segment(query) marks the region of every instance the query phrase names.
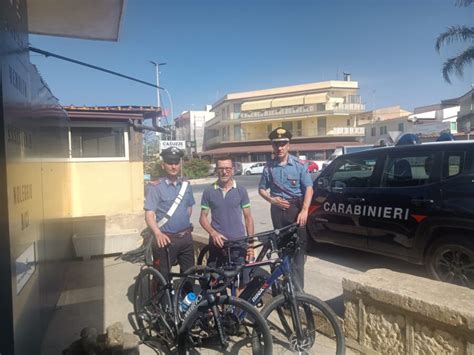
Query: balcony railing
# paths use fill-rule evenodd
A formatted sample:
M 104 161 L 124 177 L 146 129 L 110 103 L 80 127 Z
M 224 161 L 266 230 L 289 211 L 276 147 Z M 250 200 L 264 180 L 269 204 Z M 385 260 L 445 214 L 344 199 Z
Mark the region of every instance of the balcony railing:
M 330 137 L 347 136 L 357 137 L 365 135 L 365 128 L 361 127 L 332 127 L 325 135 L 311 134 L 302 130 L 293 131 L 293 139 L 298 138 Z M 212 138 L 206 139 L 206 143 L 207 147 L 211 147 L 216 145 L 222 142 L 248 142 L 255 141 L 268 140 L 268 133 L 258 132 L 242 132 L 239 137 L 235 137 L 231 139 L 227 137 L 224 140 L 221 136 L 217 136 Z
M 329 131 L 327 135 L 330 136 L 364 136 L 365 134 L 365 128 L 361 127 L 334 127 L 333 129 Z
M 298 106 L 277 108 L 267 109 L 259 111 L 241 112 L 240 115 L 240 119 L 258 119 L 262 118 L 283 117 L 295 117 L 302 116 L 318 112 L 317 111 L 317 105 L 306 105 L 304 106 Z

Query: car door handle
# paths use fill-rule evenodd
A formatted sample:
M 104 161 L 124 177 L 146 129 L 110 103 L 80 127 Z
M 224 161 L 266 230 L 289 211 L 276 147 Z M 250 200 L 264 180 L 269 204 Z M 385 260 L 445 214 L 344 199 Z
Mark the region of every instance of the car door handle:
M 328 219 L 320 218 L 317 217 L 313 219 L 317 222 L 326 223 L 329 221 Z
M 430 199 L 411 199 L 411 201 L 410 202 L 415 205 L 423 205 L 434 204 L 434 200 Z
M 365 199 L 363 198 L 348 198 L 347 200 L 351 203 L 364 203 L 365 201 Z

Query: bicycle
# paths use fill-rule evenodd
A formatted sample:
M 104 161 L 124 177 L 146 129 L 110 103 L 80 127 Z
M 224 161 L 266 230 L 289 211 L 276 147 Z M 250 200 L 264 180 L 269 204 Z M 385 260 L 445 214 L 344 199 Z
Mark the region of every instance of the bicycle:
M 269 323 L 275 343 L 297 353 L 307 353 L 311 348 L 326 346 L 325 342 L 332 346 L 335 340 L 334 353 L 339 355 L 345 353 L 345 342 L 342 330 L 335 314 L 329 306 L 323 301 L 314 296 L 303 293 L 295 285 L 292 275 L 291 259 L 298 247 L 298 237 L 296 233 L 297 225 L 293 224 L 283 228 L 261 233 L 252 238 L 262 240 L 268 259 L 243 265 L 243 269 L 270 265 L 271 273 L 258 288 L 247 294 L 245 289 L 239 297 L 246 296 L 246 300 L 255 306 L 259 303 L 264 293 L 271 289 L 274 297 L 272 301 L 265 305 L 261 313 Z M 247 243 L 249 239 L 245 238 L 234 241 L 227 241 L 229 249 L 231 244 Z M 229 292 L 235 295 L 237 285 L 233 284 Z M 186 279 L 182 279 L 177 287 L 178 293 Z M 236 268 L 229 259 L 227 265 L 228 269 Z M 194 267 L 194 273 L 199 273 L 203 266 Z M 271 259 L 272 254 L 277 254 L 277 259 Z M 254 344 L 254 348 L 258 350 L 258 344 Z M 321 344 L 316 344 L 318 340 Z
M 219 346 L 221 351 L 227 351 L 234 342 L 234 338 L 241 338 L 243 334 L 248 336 L 248 345 L 258 347 L 256 354 L 272 355 L 271 335 L 265 320 L 252 305 L 243 300 L 221 294 L 231 280 L 240 272 L 238 268 L 232 271 L 210 268 L 200 275 L 192 275 L 188 272 L 182 273 L 170 273 L 169 280 L 165 280 L 162 274 L 153 267 L 144 266 L 135 280 L 133 301 L 134 313 L 138 329 L 138 334 L 143 342 L 153 347 L 157 347 L 155 343 L 163 346 L 171 353 L 185 354 L 189 348 Z M 190 305 L 185 314 L 179 314 L 179 307 L 175 307 L 175 293 L 172 283 L 175 277 L 188 277 L 198 281 L 203 291 L 200 295 L 200 299 Z M 236 319 L 233 315 L 234 310 L 238 310 L 247 317 Z M 166 254 L 169 262 L 169 252 L 166 248 Z M 214 282 L 218 275 L 219 283 Z

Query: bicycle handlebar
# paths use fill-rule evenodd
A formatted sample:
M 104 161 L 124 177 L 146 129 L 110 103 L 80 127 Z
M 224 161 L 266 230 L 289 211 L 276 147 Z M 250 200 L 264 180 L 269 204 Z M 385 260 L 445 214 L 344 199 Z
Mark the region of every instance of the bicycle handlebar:
M 250 242 L 256 241 L 262 241 L 261 239 L 268 238 L 273 235 L 278 236 L 282 234 L 286 234 L 288 231 L 288 234 L 294 233 L 299 226 L 298 222 L 290 224 L 290 225 L 277 229 L 261 232 L 252 236 L 239 238 L 238 239 L 228 240 L 224 241 L 224 248 L 232 247 L 236 247 L 245 245 Z

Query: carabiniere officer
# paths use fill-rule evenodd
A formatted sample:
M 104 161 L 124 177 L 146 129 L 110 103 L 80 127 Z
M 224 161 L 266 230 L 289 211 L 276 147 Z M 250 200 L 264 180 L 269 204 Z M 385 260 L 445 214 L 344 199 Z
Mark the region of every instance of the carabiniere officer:
M 191 186 L 187 181 L 178 176 L 181 166 L 181 159 L 184 155 L 183 151 L 176 147 L 170 147 L 160 152 L 163 160 L 161 165 L 167 175 L 148 187 L 145 202 L 145 220 L 155 237 L 152 246 L 153 250 L 154 266 L 168 279 L 170 268 L 177 260 L 182 273 L 194 265 L 194 249 L 192 237 L 192 226 L 190 219 L 192 212 L 192 207 L 195 203 Z M 169 247 L 171 265 L 168 264 L 165 248 Z
M 297 222 L 300 226 L 297 231 L 299 238 L 300 247 L 295 256 L 294 263 L 296 280 L 303 289 L 304 287 L 304 261 L 307 241 L 306 224 L 310 205 L 313 193 L 313 182 L 305 164 L 296 157 L 290 154 L 289 155 L 290 143 L 292 136 L 291 132 L 284 128 L 278 127 L 269 134 L 269 138 L 271 142 L 275 159 L 268 161 L 264 169 L 259 185 L 259 194 L 267 201 L 271 203 L 271 217 L 274 228 L 281 228 L 290 224 Z

